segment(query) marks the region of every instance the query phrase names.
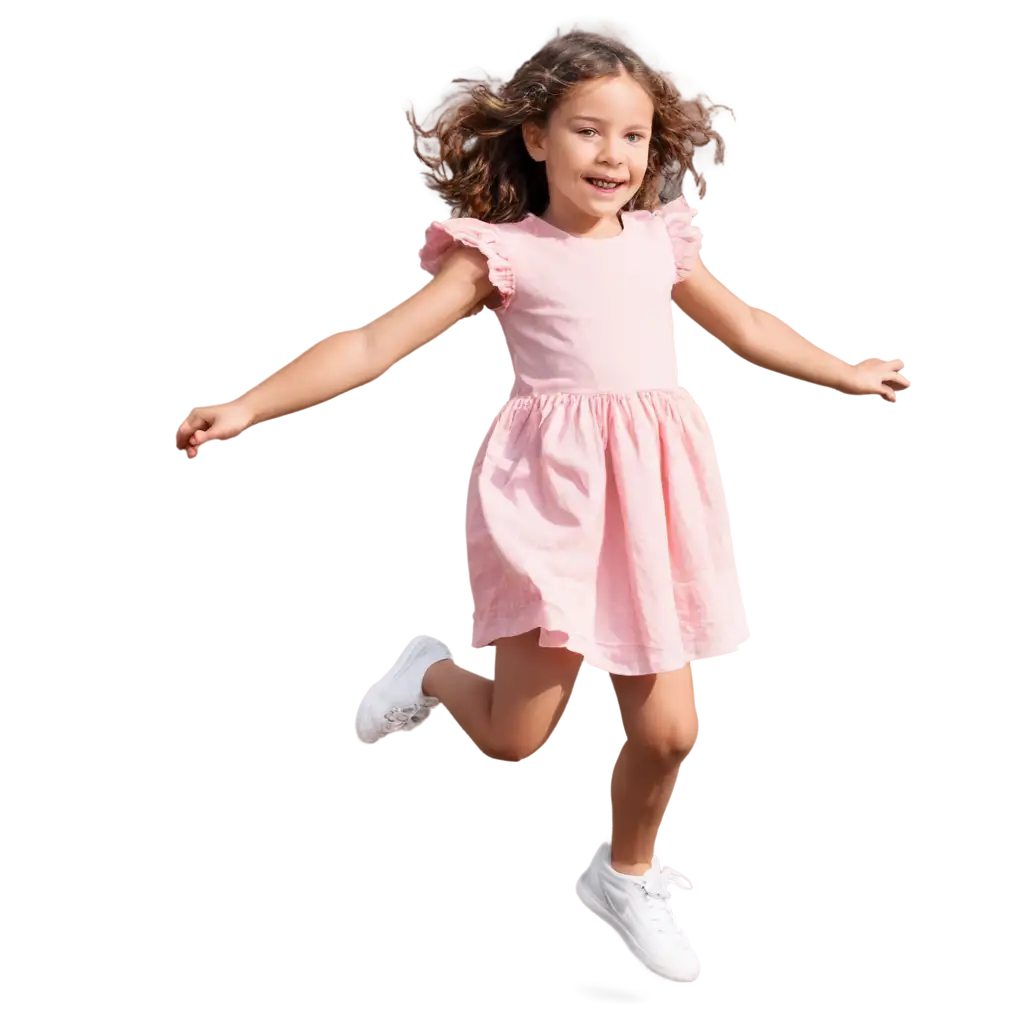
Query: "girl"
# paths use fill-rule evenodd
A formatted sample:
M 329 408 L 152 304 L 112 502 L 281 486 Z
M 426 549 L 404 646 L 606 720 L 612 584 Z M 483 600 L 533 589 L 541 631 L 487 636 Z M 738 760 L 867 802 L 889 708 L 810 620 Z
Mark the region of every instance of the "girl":
M 474 615 L 472 644 L 496 648 L 493 681 L 459 667 L 441 640 L 416 636 L 364 698 L 357 711 L 357 734 L 366 743 L 419 726 L 440 703 L 489 757 L 517 761 L 539 749 L 559 722 L 583 661 L 609 673 L 620 706 L 626 739 L 611 777 L 612 830 L 576 884 L 581 901 L 617 930 L 644 965 L 669 979 L 692 981 L 699 973 L 698 958 L 668 907 L 668 884 L 690 881 L 654 857 L 656 836 L 678 773 L 698 734 L 690 662 L 734 651 L 749 636 L 734 562 L 727 509 L 709 428 L 694 399 L 678 385 L 670 301 L 742 357 L 758 365 L 849 394 L 878 394 L 890 402 L 907 385 L 900 360 L 867 359 L 854 367 L 818 349 L 770 314 L 746 305 L 712 276 L 700 260 L 701 232 L 679 190 L 688 170 L 703 197 L 706 184 L 693 168 L 694 148 L 716 139 L 715 163 L 723 161 L 723 140 L 710 126 L 711 107 L 682 99 L 675 86 L 616 38 L 574 30 L 547 43 L 497 90 L 478 82 L 453 102 L 430 132 L 412 123 L 416 155 L 433 170 L 424 176 L 459 215 L 430 225 L 418 257 L 433 279 L 421 290 L 364 328 L 332 335 L 231 404 L 194 409 L 178 429 L 176 444 L 193 459 L 206 441 L 234 437 L 248 426 L 313 405 L 374 380 L 397 361 L 486 305 L 496 313 L 511 354 L 515 386 L 487 432 L 471 471 L 466 526 Z M 437 138 L 439 156 L 421 155 L 415 136 Z

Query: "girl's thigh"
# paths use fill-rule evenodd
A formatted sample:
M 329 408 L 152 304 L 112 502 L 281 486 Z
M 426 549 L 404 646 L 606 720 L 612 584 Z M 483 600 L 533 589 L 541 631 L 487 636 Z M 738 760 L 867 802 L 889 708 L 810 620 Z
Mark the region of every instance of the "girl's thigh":
M 687 753 L 695 743 L 698 725 L 694 696 L 691 663 L 682 668 L 668 672 L 637 676 L 610 674 L 618 701 L 627 738 L 651 749 L 652 753 L 671 759 Z
M 495 643 L 495 675 L 491 722 L 492 744 L 498 752 L 511 759 L 519 759 L 533 753 L 548 739 L 558 722 L 569 699 L 583 660 L 582 656 L 565 648 L 540 647 L 539 642 L 540 629 L 516 636 L 500 638 Z

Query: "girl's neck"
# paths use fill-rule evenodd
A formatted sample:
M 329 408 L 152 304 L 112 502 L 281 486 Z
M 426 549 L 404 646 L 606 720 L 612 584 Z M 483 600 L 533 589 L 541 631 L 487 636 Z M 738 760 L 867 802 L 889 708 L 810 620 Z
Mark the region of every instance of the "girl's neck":
M 613 217 L 589 217 L 573 207 L 560 205 L 556 198 L 552 197 L 547 209 L 541 214 L 540 219 L 561 231 L 581 239 L 612 239 L 626 229 L 622 219 L 622 212 L 617 210 Z

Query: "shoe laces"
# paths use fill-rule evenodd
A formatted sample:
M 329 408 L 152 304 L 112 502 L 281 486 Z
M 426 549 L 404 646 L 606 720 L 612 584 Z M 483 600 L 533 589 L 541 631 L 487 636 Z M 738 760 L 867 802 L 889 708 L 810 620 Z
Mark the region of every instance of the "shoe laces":
M 659 931 L 666 932 L 681 933 L 681 929 L 672 915 L 669 905 L 670 892 L 668 887 L 673 884 L 684 889 L 693 889 L 692 883 L 685 875 L 673 868 L 661 865 L 654 857 L 651 870 L 637 882 L 647 897 L 646 902 L 651 919 L 656 922 Z

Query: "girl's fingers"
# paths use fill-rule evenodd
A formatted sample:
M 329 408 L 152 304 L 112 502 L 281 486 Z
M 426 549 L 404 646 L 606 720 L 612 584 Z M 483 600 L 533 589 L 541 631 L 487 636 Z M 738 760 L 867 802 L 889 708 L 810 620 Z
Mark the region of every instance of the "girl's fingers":
M 172 430 L 168 436 L 169 439 L 176 449 L 180 450 L 182 446 L 188 443 L 188 439 L 196 429 L 191 420 L 182 420 L 178 425 L 177 430 Z
M 211 416 L 208 412 L 201 409 L 193 409 L 177 429 L 176 444 L 179 449 L 185 450 L 189 458 L 195 457 L 199 446 L 208 439 L 206 435 L 211 424 L 216 420 L 216 416 Z

